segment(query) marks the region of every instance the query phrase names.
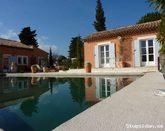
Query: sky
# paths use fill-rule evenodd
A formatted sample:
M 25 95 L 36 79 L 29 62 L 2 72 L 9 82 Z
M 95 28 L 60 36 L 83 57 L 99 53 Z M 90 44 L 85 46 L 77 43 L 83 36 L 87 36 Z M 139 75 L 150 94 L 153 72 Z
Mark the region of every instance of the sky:
M 95 17 L 96 0 L 0 0 L 0 37 L 19 41 L 18 35 L 23 28 L 30 26 L 32 30 L 36 30 L 38 43 L 40 48 L 49 52 L 49 48 L 51 47 L 53 52 L 62 55 L 68 56 L 68 46 L 69 48 L 71 38 L 80 35 L 82 38 L 96 32 L 92 24 L 94 23 Z M 106 19 L 106 25 L 107 29 L 112 29 L 121 27 L 135 24 L 141 17 L 147 13 L 155 11 L 152 7 L 150 7 L 146 0 L 119 0 L 121 1 L 113 0 L 102 0 L 102 3 Z

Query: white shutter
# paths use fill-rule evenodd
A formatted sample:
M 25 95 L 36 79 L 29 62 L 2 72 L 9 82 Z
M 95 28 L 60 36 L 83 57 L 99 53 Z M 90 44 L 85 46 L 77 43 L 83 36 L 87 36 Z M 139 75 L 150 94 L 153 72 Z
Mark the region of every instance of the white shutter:
M 110 57 L 110 67 L 113 67 L 114 68 L 116 64 L 115 63 L 115 45 L 116 44 L 112 43 L 108 45 L 110 46 L 109 47 L 110 55 L 109 53 Z
M 96 98 L 100 99 L 100 78 L 99 77 L 95 77 L 95 82 L 96 86 L 95 84 L 96 88 Z
M 140 62 L 141 64 L 140 59 L 140 45 L 139 40 L 134 40 L 134 66 L 136 67 L 140 67 Z
M 160 48 L 160 44 L 159 43 L 156 39 L 156 37 L 153 42 L 154 42 L 155 48 L 155 66 L 157 66 L 158 62 L 159 52 Z
M 97 44 L 94 48 L 94 54 L 95 64 L 95 68 L 99 68 L 99 53 L 98 46 Z
M 114 94 L 116 91 L 116 78 L 110 78 L 111 88 L 111 94 Z

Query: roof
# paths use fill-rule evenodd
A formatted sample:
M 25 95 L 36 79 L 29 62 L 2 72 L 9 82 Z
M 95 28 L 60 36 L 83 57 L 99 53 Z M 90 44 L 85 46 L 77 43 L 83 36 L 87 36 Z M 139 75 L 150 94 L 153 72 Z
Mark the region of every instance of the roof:
M 3 45 L 1 46 L 6 46 L 19 48 L 32 49 L 33 49 L 33 46 L 28 46 L 22 43 L 12 40 L 11 40 L 0 38 L 0 46 Z
M 108 38 L 112 38 L 120 36 L 122 37 L 123 36 L 127 36 L 140 34 L 145 33 L 157 32 L 158 30 L 158 28 L 160 24 L 161 20 L 159 20 L 157 21 L 149 22 L 141 24 L 131 25 L 132 26 L 123 27 L 115 29 L 104 31 L 97 32 L 92 34 L 88 36 L 83 39 L 84 41 L 84 42 L 97 40 L 102 39 Z

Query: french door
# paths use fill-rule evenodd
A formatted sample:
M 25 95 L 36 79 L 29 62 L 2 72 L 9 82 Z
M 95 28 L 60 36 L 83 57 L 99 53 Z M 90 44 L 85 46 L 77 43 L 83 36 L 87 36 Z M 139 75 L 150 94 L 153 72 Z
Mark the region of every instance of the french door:
M 100 88 L 101 86 L 100 91 L 100 96 L 101 98 L 105 98 L 111 95 L 111 84 L 110 79 L 109 79 L 104 78 L 100 80 L 101 84 Z
M 101 65 L 103 67 L 109 67 L 110 65 L 110 54 L 109 45 L 103 45 L 101 46 L 100 47 L 100 51 L 101 57 L 100 55 Z
M 100 45 L 100 63 L 101 67 L 113 67 L 114 69 L 115 65 L 115 47 L 114 43 L 109 43 L 111 44 L 104 45 Z
M 155 49 L 153 39 L 148 39 L 150 40 L 142 40 L 140 41 L 141 51 L 141 65 L 144 66 L 154 66 L 155 64 Z

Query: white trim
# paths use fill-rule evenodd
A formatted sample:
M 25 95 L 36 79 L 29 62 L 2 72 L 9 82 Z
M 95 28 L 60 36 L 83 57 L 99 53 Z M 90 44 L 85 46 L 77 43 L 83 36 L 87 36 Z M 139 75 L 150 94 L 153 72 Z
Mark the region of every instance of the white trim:
M 104 41 L 104 42 L 100 42 L 95 45 L 98 47 L 98 60 L 99 60 L 99 64 L 98 65 L 99 65 L 99 67 L 103 67 L 104 68 L 104 67 L 111 67 L 110 63 L 107 65 L 106 64 L 101 64 L 101 54 L 100 54 L 100 48 L 102 46 L 110 45 L 113 44 L 114 45 L 114 60 L 117 60 L 115 59 L 115 43 L 110 41 Z M 114 66 L 112 68 L 114 68 L 116 66 L 116 61 L 115 61 Z M 110 47 L 109 47 L 110 48 Z M 109 50 L 110 50 L 110 49 Z M 109 54 L 110 55 L 110 54 Z M 110 57 L 110 56 L 109 56 Z
M 112 43 L 113 45 L 113 42 L 109 41 L 105 42 L 100 42 L 97 44 L 98 46 L 103 45 L 111 44 Z
M 156 66 L 156 60 L 155 56 L 156 52 L 155 51 L 155 47 L 154 38 L 149 39 L 139 40 L 140 46 L 140 51 L 143 50 L 142 49 L 140 40 L 141 41 L 145 41 L 145 48 L 146 52 L 145 57 L 146 55 L 146 60 L 144 63 L 142 60 L 142 52 L 140 52 L 140 53 L 141 61 L 141 66 Z M 149 61 L 149 53 L 148 48 L 149 50 L 148 41 L 151 40 L 153 41 L 153 47 L 152 45 L 153 51 L 153 58 L 154 60 L 153 61 Z

